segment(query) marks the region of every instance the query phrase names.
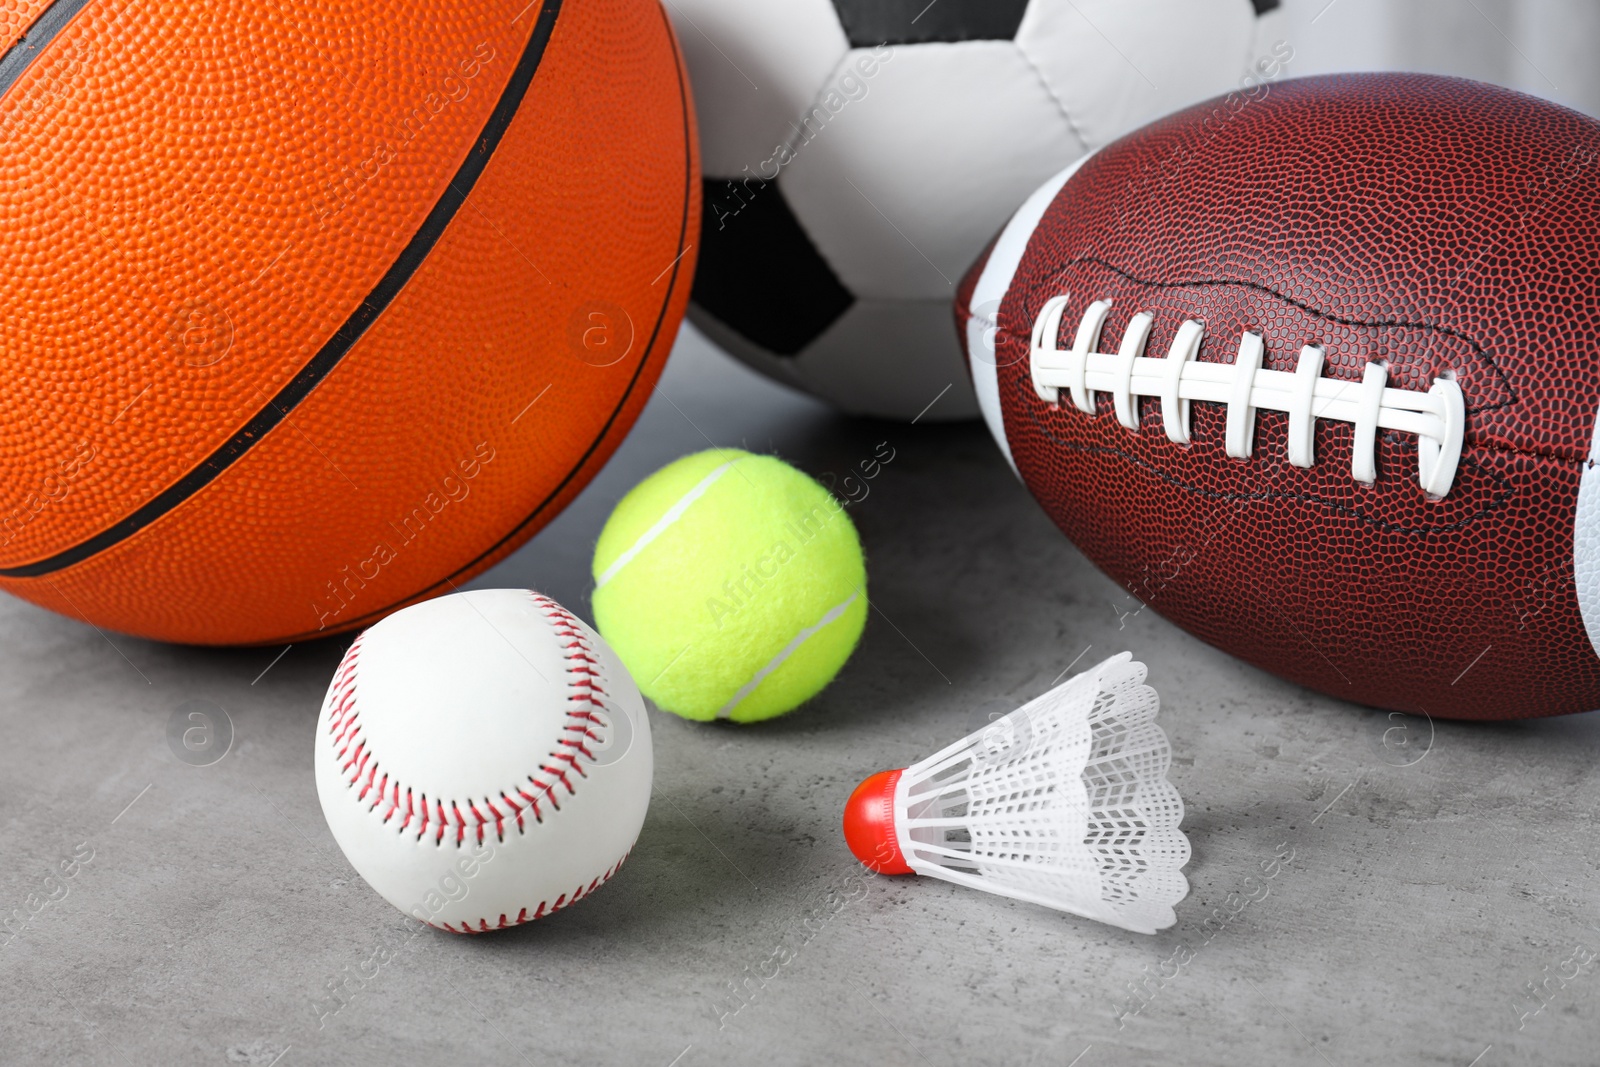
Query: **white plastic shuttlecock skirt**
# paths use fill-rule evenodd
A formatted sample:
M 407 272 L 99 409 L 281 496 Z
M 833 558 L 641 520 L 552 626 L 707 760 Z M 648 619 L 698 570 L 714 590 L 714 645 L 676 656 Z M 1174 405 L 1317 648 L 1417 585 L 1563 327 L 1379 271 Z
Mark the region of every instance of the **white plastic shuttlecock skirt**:
M 1152 933 L 1175 923 L 1173 906 L 1188 893 L 1188 882 L 1180 870 L 1190 858 L 1190 843 L 1179 828 L 1184 812 L 1183 800 L 1167 778 L 1171 754 L 1167 736 L 1156 723 L 1159 697 L 1145 682 L 1146 667 L 1124 652 L 1069 680 L 971 736 L 904 770 L 896 784 L 893 809 L 899 846 L 907 865 L 918 873 L 1066 911 L 1137 932 Z

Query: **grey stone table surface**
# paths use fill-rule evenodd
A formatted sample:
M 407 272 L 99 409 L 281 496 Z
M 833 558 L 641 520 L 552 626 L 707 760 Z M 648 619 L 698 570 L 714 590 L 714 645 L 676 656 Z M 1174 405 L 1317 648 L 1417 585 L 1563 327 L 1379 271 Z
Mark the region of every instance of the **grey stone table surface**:
M 1594 1064 L 1600 1055 L 1600 918 L 1595 819 L 1600 803 L 1600 716 L 1481 726 L 1396 719 L 1290 686 L 1200 643 L 1126 597 L 1062 538 L 1011 474 L 981 425 L 900 425 L 848 419 L 746 372 L 687 331 L 637 429 L 584 495 L 531 543 L 475 585 L 537 587 L 588 617 L 588 554 L 610 508 L 632 483 L 672 458 L 713 444 L 776 452 L 812 473 L 843 476 L 886 444 L 893 454 L 851 509 L 867 550 L 873 610 L 861 648 L 836 682 L 807 708 L 761 727 L 704 726 L 652 711 L 657 766 L 652 805 L 636 849 L 615 880 L 575 907 L 512 931 L 472 938 L 414 929 L 354 874 L 326 829 L 313 785 L 311 743 L 320 700 L 344 645 L 333 640 L 280 650 L 204 650 L 107 635 L 15 600 L 0 601 L 0 914 L 0 1060 L 7 1064 L 330 1064 L 929 1065 Z M 1173 779 L 1187 801 L 1191 890 L 1174 927 L 1150 938 L 934 881 L 868 876 L 848 855 L 838 829 L 841 805 L 860 777 L 926 755 L 1043 690 L 1066 669 L 1127 648 L 1149 665 L 1174 753 Z M 232 749 L 210 767 L 179 763 L 166 742 L 172 712 L 190 699 L 221 705 L 233 723 Z

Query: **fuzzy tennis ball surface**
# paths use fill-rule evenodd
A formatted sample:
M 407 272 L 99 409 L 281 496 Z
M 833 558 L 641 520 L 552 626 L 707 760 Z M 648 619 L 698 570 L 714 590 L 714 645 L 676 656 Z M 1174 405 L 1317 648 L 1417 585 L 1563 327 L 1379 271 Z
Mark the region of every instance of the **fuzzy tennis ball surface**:
M 593 566 L 596 588 L 591 601 L 599 630 L 628 667 L 642 691 L 661 708 L 694 720 L 760 721 L 792 710 L 825 688 L 847 661 L 863 630 L 868 608 L 863 555 L 856 530 L 837 500 L 820 483 L 776 458 L 720 448 L 683 457 L 645 479 L 620 501 L 598 539 Z

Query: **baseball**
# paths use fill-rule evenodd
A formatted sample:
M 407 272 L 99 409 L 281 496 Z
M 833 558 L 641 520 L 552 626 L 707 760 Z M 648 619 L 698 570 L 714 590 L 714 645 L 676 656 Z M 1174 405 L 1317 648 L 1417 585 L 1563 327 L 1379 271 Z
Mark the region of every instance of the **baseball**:
M 602 638 L 558 603 L 530 590 L 468 591 L 423 602 L 391 615 L 361 634 L 341 661 L 325 699 L 317 726 L 315 769 L 319 798 L 329 828 L 354 869 L 386 900 L 424 923 L 455 932 L 479 932 L 517 925 L 559 910 L 595 890 L 617 871 L 638 836 L 650 798 L 653 760 L 648 720 L 635 682 Z

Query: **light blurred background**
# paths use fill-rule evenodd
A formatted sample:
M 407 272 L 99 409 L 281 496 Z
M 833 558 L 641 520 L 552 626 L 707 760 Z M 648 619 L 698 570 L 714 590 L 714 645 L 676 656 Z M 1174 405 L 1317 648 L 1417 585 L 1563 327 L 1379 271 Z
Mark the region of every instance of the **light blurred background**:
M 1343 71 L 1402 70 L 1469 77 L 1537 95 L 1600 118 L 1600 0 L 1287 0 L 1262 23 L 1262 45 L 1283 39 L 1294 48 L 1289 77 Z

